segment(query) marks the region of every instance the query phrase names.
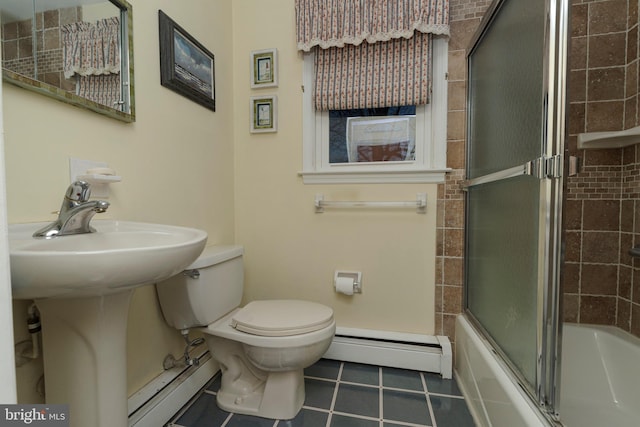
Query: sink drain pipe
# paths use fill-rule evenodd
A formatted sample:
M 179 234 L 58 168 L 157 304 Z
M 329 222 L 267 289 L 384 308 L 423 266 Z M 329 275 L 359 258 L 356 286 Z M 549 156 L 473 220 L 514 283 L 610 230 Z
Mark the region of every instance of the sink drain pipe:
M 15 353 L 16 367 L 23 366 L 31 360 L 37 359 L 40 355 L 40 336 L 41 328 L 40 315 L 35 303 L 29 306 L 28 311 L 27 327 L 31 337 L 31 339 L 22 341 L 15 345 Z

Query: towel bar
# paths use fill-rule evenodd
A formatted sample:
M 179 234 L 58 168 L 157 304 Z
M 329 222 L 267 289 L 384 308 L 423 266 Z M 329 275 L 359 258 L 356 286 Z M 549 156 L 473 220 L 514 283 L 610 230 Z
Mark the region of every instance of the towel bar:
M 316 194 L 315 199 L 315 213 L 323 213 L 325 208 L 415 208 L 417 213 L 422 214 L 426 214 L 427 198 L 426 193 L 417 193 L 415 201 L 326 201 L 323 194 Z

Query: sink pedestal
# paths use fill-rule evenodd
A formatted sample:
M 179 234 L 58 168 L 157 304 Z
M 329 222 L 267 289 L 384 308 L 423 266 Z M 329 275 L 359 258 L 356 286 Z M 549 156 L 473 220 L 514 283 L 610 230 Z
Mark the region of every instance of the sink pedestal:
M 107 295 L 64 299 L 53 298 L 36 300 L 36 304 L 41 313 L 46 397 L 46 403 L 69 404 L 71 427 L 126 427 L 128 422 L 127 399 L 127 354 L 126 350 L 127 322 L 130 299 L 134 290 L 130 289 L 121 292 Z

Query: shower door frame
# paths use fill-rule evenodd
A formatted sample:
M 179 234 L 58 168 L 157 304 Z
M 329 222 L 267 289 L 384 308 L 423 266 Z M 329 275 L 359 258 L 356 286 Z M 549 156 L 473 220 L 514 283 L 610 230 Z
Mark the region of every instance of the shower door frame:
M 537 308 L 536 341 L 537 352 L 536 384 L 530 384 L 475 317 L 469 308 L 468 293 L 468 233 L 469 203 L 466 202 L 464 294 L 464 311 L 471 322 L 498 353 L 520 385 L 537 404 L 547 419 L 555 424 L 559 419 L 558 412 L 560 389 L 562 328 L 561 270 L 563 253 L 562 212 L 563 193 L 566 185 L 565 171 L 569 171 L 568 164 L 569 159 L 565 152 L 566 126 L 566 88 L 570 0 L 528 0 L 533 1 L 545 1 L 545 30 L 543 76 L 543 124 L 541 147 L 542 156 L 521 165 L 468 180 L 462 184 L 465 191 L 471 187 L 525 175 L 534 176 L 540 180 L 540 204 L 538 222 Z M 471 70 L 470 59 L 502 7 L 508 0 L 494 0 L 486 12 L 480 26 L 471 42 L 467 57 L 467 174 L 469 174 L 472 138 L 471 121 Z

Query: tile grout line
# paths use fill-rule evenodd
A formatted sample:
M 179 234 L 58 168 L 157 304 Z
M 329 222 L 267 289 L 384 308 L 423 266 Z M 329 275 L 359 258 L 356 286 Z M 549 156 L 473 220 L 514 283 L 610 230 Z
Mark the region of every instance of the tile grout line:
M 465 400 L 463 396 L 458 395 L 454 395 L 443 393 L 442 393 L 433 392 L 428 394 L 431 395 L 441 397 L 454 399 L 461 400 Z
M 306 376 L 303 377 L 306 379 L 310 379 L 323 381 L 328 382 L 336 382 L 339 380 L 324 377 Z
M 338 415 L 342 415 L 349 418 L 353 418 L 357 419 L 375 421 L 380 421 L 379 418 L 363 415 L 355 414 L 350 412 L 334 411 L 333 413 Z
M 220 427 L 225 427 L 229 422 L 234 414 L 233 413 L 229 413 L 229 414 L 225 420 L 221 425 Z
M 343 370 L 344 364 L 343 362 L 340 362 L 340 365 L 335 383 L 332 399 L 329 410 L 329 414 L 327 418 L 326 427 L 330 427 L 333 413 L 335 407 L 335 403 L 337 399 L 338 389 L 339 389 L 339 385 Z
M 381 366 L 379 366 L 378 369 L 378 378 L 379 400 L 379 427 L 383 427 L 384 426 L 383 397 L 383 371 Z
M 420 372 L 420 377 L 423 384 L 423 387 L 425 391 L 425 397 L 427 402 L 428 408 L 432 423 L 432 427 L 437 427 L 437 423 L 433 409 L 427 385 L 426 379 L 423 372 Z

